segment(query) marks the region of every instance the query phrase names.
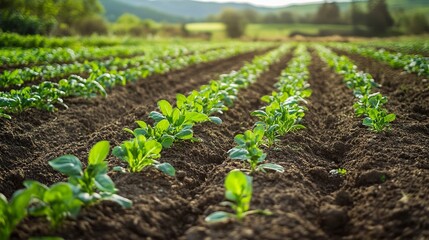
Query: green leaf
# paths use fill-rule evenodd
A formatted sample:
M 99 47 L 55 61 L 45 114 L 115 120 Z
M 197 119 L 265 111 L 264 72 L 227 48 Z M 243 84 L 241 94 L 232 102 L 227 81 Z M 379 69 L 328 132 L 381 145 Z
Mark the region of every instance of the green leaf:
M 169 135 L 166 134 L 161 137 L 161 143 L 164 149 L 165 148 L 170 148 L 171 146 L 174 142 L 174 137 L 170 135 Z
M 186 112 L 186 119 L 194 123 L 204 122 L 209 120 L 209 118 L 206 114 L 195 112 Z
M 210 121 L 216 124 L 222 124 L 222 120 L 218 117 L 212 116 L 208 118 L 210 119 Z
M 366 117 L 365 119 L 364 117 L 363 124 L 364 126 L 371 127 L 373 124 L 372 120 L 368 117 Z
M 219 211 L 211 214 L 205 218 L 205 221 L 210 223 L 223 222 L 224 222 L 230 219 L 236 217 L 233 214 L 221 211 Z
M 390 122 L 389 123 L 395 120 L 396 119 L 396 115 L 392 113 L 393 114 L 388 114 L 388 115 L 384 117 L 384 121 L 386 122 Z
M 156 122 L 158 122 L 166 118 L 165 117 L 165 116 L 158 112 L 154 111 L 153 111 L 149 114 L 150 115 L 148 116 Z
M 247 211 L 249 206 L 252 194 L 252 178 L 240 171 L 235 169 L 230 172 L 227 176 L 224 184 L 226 189 L 225 196 L 228 200 L 234 201 L 238 200 L 235 198 L 238 197 L 241 199 L 241 203 L 246 206 L 243 209 Z
M 113 148 L 112 153 L 115 156 L 121 159 L 121 160 L 125 160 L 125 158 L 127 155 L 127 153 L 125 149 L 121 146 L 117 146 Z
M 183 140 L 187 140 L 192 138 L 193 137 L 193 133 L 192 129 L 183 129 L 175 135 L 178 138 Z
M 176 102 L 177 108 L 182 109 L 182 108 L 184 104 L 185 102 L 186 104 L 187 100 L 186 96 L 185 96 L 182 94 L 177 94 L 176 97 L 177 101 Z
M 163 133 L 167 131 L 167 130 L 170 126 L 170 124 L 168 120 L 166 119 L 164 119 L 160 121 L 155 125 L 155 129 L 158 130 L 158 131 Z
M 123 197 L 116 194 L 112 194 L 106 195 L 102 194 L 103 199 L 115 202 L 121 206 L 121 207 L 126 208 L 131 208 L 132 206 L 132 201 L 128 199 Z
M 165 116 L 171 116 L 173 111 L 173 109 L 171 105 L 168 101 L 164 100 L 160 100 L 159 102 L 158 100 L 158 105 L 160 109 L 162 114 Z
M 56 170 L 70 177 L 74 176 L 77 177 L 82 176 L 82 165 L 79 159 L 76 157 L 72 155 L 65 155 L 60 157 L 53 160 L 49 161 L 49 165 L 55 169 Z
M 265 163 L 267 164 L 262 164 L 258 166 L 258 169 L 267 169 L 276 171 L 282 173 L 284 172 L 284 168 L 281 166 L 277 164 L 269 163 Z
M 162 164 L 157 164 L 156 163 L 155 168 L 168 175 L 169 176 L 170 176 L 174 177 L 175 175 L 175 169 L 171 164 L 167 163 L 160 163 Z
M 103 174 L 99 174 L 96 176 L 95 177 L 95 184 L 98 189 L 103 192 L 108 192 L 113 193 L 116 191 L 115 186 L 113 182 L 109 176 L 105 173 Z
M 91 148 L 91 149 L 89 153 L 88 163 L 91 165 L 95 165 L 101 163 L 105 160 L 109 153 L 110 147 L 110 143 L 107 141 L 101 141 L 97 143 Z
M 233 159 L 246 160 L 249 152 L 245 149 L 239 148 L 232 148 L 232 149 L 228 151 L 229 155 L 230 158 Z

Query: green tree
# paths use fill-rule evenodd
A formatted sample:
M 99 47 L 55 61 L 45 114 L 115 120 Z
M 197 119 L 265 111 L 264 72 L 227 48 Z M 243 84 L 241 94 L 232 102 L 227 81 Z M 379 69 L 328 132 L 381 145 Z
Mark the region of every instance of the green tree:
M 220 18 L 221 22 L 225 23 L 227 35 L 231 38 L 238 38 L 242 36 L 245 32 L 246 27 L 247 23 L 245 17 L 239 12 L 233 9 L 226 9 L 221 13 Z
M 367 27 L 375 34 L 380 34 L 385 33 L 388 29 L 394 25 L 394 21 L 389 12 L 386 4 L 385 0 L 368 0 L 368 4 Z
M 336 24 L 340 22 L 340 10 L 336 2 L 328 3 L 329 2 L 324 2 L 319 8 L 317 13 L 316 14 L 315 19 L 315 23 L 320 24 Z

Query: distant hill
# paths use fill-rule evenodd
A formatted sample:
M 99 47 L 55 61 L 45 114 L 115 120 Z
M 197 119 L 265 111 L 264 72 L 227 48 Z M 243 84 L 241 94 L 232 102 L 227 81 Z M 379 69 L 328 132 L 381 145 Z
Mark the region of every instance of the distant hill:
M 206 2 L 202 2 L 191 0 L 100 0 L 106 10 L 106 15 L 109 20 L 114 20 L 123 13 L 128 12 L 136 15 L 142 18 L 149 18 L 158 21 L 173 22 L 196 21 L 200 21 L 206 18 L 210 15 L 219 14 L 224 8 L 247 9 L 252 9 L 262 13 L 286 10 L 301 15 L 305 15 L 313 13 L 317 11 L 323 1 L 320 0 L 320 3 L 302 4 L 289 5 L 284 7 L 268 8 L 270 7 L 261 7 L 243 3 L 228 3 Z M 429 12 L 429 0 L 387 0 L 389 8 L 393 12 L 402 10 L 416 12 L 414 11 Z M 345 11 L 350 8 L 352 2 L 345 0 L 336 1 L 341 11 Z M 362 0 L 358 3 L 366 8 L 366 0 Z
M 160 22 L 173 22 L 171 23 L 179 22 L 183 22 L 190 21 L 186 17 L 180 16 L 171 15 L 167 13 L 158 11 L 154 9 L 140 6 L 135 6 L 125 3 L 120 0 L 100 0 L 101 4 L 104 6 L 106 14 L 107 19 L 111 21 L 115 21 L 118 17 L 125 13 L 130 13 L 140 17 L 142 19 L 151 19 Z

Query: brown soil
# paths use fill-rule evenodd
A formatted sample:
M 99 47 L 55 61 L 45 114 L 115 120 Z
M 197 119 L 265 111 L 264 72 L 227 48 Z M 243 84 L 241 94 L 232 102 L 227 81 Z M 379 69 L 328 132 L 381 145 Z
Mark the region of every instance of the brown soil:
M 151 169 L 138 174 L 112 174 L 113 178 L 122 195 L 135 201 L 132 209 L 124 210 L 112 203 L 105 203 L 84 209 L 77 220 L 68 220 L 62 229 L 55 232 L 49 232 L 45 221 L 38 219 L 27 219 L 14 234 L 14 239 L 25 239 L 29 236 L 52 235 L 62 236 L 66 239 L 424 239 L 429 238 L 429 188 L 426 183 L 429 179 L 428 148 L 429 144 L 428 115 L 417 107 L 427 108 L 427 86 L 416 84 L 414 75 L 405 75 L 372 61 L 367 66 L 367 70 L 383 83 L 382 93 L 389 97 L 388 109 L 398 114 L 390 133 L 374 134 L 361 125 L 361 118 L 354 117 L 352 106 L 354 99 L 350 90 L 346 88 L 340 76 L 335 74 L 313 53 L 310 83 L 314 93 L 308 101 L 308 110 L 303 123 L 307 129 L 288 134 L 274 147 L 267 149 L 268 161 L 280 164 L 287 169 L 285 173 L 255 174 L 254 179 L 254 192 L 251 208 L 256 209 L 269 209 L 275 214 L 271 216 L 252 215 L 240 222 L 234 221 L 211 225 L 204 222 L 204 217 L 216 210 L 229 210 L 219 205 L 223 198 L 223 183 L 225 176 L 231 169 L 245 167 L 241 163 L 227 158 L 227 150 L 234 146 L 233 136 L 250 128 L 256 120 L 248 114 L 263 105 L 259 98 L 273 90 L 273 85 L 290 56 L 286 57 L 276 64 L 251 87 L 241 92 L 235 106 L 221 116 L 224 121 L 222 125 L 205 124 L 195 127 L 195 135 L 203 140 L 197 143 L 180 142 L 164 153 L 161 161 L 171 162 L 177 169 L 177 178 L 171 178 Z M 21 147 L 12 153 L 1 147 L 2 168 L 15 163 L 10 169 L 25 169 L 20 171 L 2 173 L 1 191 L 11 193 L 22 180 L 20 173 L 47 183 L 63 179 L 46 167 L 46 161 L 53 157 L 67 153 L 77 154 L 83 161 L 90 146 L 98 140 L 109 139 L 114 145 L 129 137 L 118 129 L 131 126 L 134 119 L 147 119 L 148 111 L 154 109 L 156 100 L 162 97 L 173 98 L 172 93 L 188 91 L 178 86 L 174 91 L 163 92 L 144 100 L 151 102 L 139 107 L 114 109 L 117 104 L 132 104 L 116 96 L 112 102 L 108 99 L 76 100 L 71 109 L 47 116 L 41 115 L 32 117 L 28 124 L 43 130 L 44 136 L 52 136 L 52 139 L 43 139 L 38 132 L 25 127 L 28 116 L 19 116 L 17 121 L 2 130 L 2 135 L 7 130 L 11 140 L 2 136 L 2 145 L 12 148 L 17 141 Z M 58 118 L 74 119 L 74 126 L 67 131 L 57 127 L 55 132 L 49 132 L 49 126 L 63 126 L 52 119 L 52 115 Z M 331 175 L 328 171 L 340 167 L 347 169 L 348 173 L 344 176 Z M 128 93 L 132 91 L 132 87 L 117 90 L 111 95 Z M 386 75 L 384 82 L 375 74 L 378 70 Z M 42 150 L 36 151 L 35 137 L 41 144 Z M 192 82 L 188 79 L 179 85 L 186 86 Z M 103 110 L 111 113 L 97 118 Z M 117 160 L 110 158 L 112 166 L 118 164 Z M 356 61 L 360 68 L 364 68 L 363 62 Z M 72 110 L 79 116 L 67 115 Z M 198 77 L 191 71 L 198 71 L 193 69 L 186 73 Z M 426 102 L 416 102 L 416 96 Z M 205 73 L 214 69 L 208 68 Z M 228 64 L 218 70 L 225 69 Z

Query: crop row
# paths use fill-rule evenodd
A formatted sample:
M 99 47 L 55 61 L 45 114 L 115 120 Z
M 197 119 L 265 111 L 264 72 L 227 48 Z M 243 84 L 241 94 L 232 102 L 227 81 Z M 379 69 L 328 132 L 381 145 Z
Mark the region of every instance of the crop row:
M 308 65 L 310 64 L 311 58 L 304 45 L 299 45 L 295 51 L 294 56 L 289 65 L 281 74 L 279 81 L 276 85 L 278 91 L 273 93 L 269 96 L 265 96 L 260 99 L 268 104 L 265 107 L 252 113 L 260 119 L 252 130 L 248 130 L 241 134 L 236 135 L 234 139 L 237 146 L 228 151 L 230 158 L 240 160 L 249 164 L 249 169 L 244 169 L 244 172 L 250 172 L 249 176 L 237 169 L 233 170 L 226 176 L 225 183 L 225 198 L 229 201 L 220 204 L 231 207 L 234 213 L 219 211 L 213 213 L 206 217 L 206 222 L 214 222 L 225 221 L 232 218 L 239 220 L 250 214 L 256 214 L 271 215 L 272 213 L 268 210 L 250 210 L 250 203 L 253 191 L 251 174 L 257 171 L 267 172 L 265 170 L 271 170 L 283 173 L 285 169 L 281 166 L 273 163 L 264 163 L 266 159 L 267 155 L 262 148 L 263 144 L 268 147 L 275 143 L 278 137 L 282 136 L 289 132 L 304 128 L 300 123 L 305 114 L 306 108 L 300 104 L 305 103 L 304 99 L 310 96 L 311 92 L 307 81 L 309 77 Z
M 356 116 L 365 116 L 362 124 L 377 132 L 385 131 L 390 129 L 390 123 L 395 120 L 396 116 L 394 113 L 389 114 L 388 111 L 383 107 L 387 102 L 387 98 L 378 92 L 372 93 L 372 89 L 380 87 L 380 85 L 376 83 L 370 74 L 357 70 L 357 68 L 350 59 L 345 56 L 340 57 L 327 48 L 320 45 L 315 45 L 316 48 L 321 58 L 337 73 L 343 76 L 347 87 L 353 90 L 354 95 L 357 99 L 357 102 L 353 105 Z
M 11 71 L 5 70 L 0 76 L 0 87 L 19 86 L 27 82 L 38 80 L 48 80 L 60 78 L 68 76 L 72 74 L 77 74 L 92 73 L 100 71 L 106 72 L 110 70 L 130 68 L 136 67 L 150 63 L 152 61 L 159 61 L 162 56 L 175 58 L 183 55 L 188 54 L 192 51 L 205 51 L 211 48 L 210 46 L 204 47 L 199 46 L 187 48 L 174 46 L 175 47 L 161 48 L 153 47 L 146 49 L 144 56 L 138 56 L 124 59 L 116 57 L 114 58 L 102 61 L 98 60 L 90 61 L 85 61 L 82 63 L 78 62 L 67 64 L 58 64 L 30 67 L 31 68 L 16 69 Z
M 195 123 L 207 121 L 221 123 L 220 118 L 209 115 L 220 113 L 228 108 L 236 98 L 239 89 L 246 87 L 255 81 L 260 74 L 268 69 L 269 65 L 275 61 L 290 48 L 283 46 L 261 57 L 256 57 L 252 63 L 247 64 L 239 71 L 224 75 L 217 81 L 213 81 L 209 84 L 201 87 L 200 91 L 194 91 L 187 96 L 177 95 L 176 108 L 164 100 L 157 102 L 161 112 L 153 112 L 149 115 L 155 122 L 153 127 L 139 120 L 140 127 L 130 132 L 134 135 L 133 139 L 124 142 L 119 146 L 115 147 L 112 153 L 127 163 L 127 171 L 140 171 L 146 167 L 154 167 L 170 175 L 174 175 L 174 168 L 166 163 L 162 164 L 157 161 L 163 148 L 169 147 L 174 142 L 180 140 L 194 140 L 192 128 Z M 68 181 L 54 184 L 49 187 L 35 181 L 24 181 L 25 188 L 14 193 L 10 201 L 0 194 L 0 239 L 8 239 L 14 228 L 28 215 L 39 217 L 44 217 L 50 222 L 52 230 L 58 228 L 66 217 L 75 217 L 79 214 L 81 207 L 95 204 L 104 200 L 114 201 L 124 207 L 130 207 L 133 202 L 116 194 L 116 189 L 114 183 L 107 174 L 108 170 L 106 159 L 109 153 L 110 146 L 107 141 L 101 141 L 91 148 L 88 159 L 88 166 L 84 170 L 80 160 L 74 156 L 66 155 L 52 160 L 48 163 L 55 169 L 68 176 Z
M 386 63 L 392 67 L 398 69 L 402 69 L 410 73 L 415 73 L 419 75 L 425 76 L 429 76 L 429 57 L 425 57 L 420 55 L 408 55 L 400 53 L 394 53 L 387 51 L 384 49 L 377 50 L 373 48 L 357 46 L 349 44 L 346 45 L 342 44 L 335 44 L 334 46 L 340 49 L 359 54 L 363 56 L 372 58 L 376 60 L 381 61 Z
M 10 118 L 10 113 L 18 113 L 29 108 L 35 108 L 43 110 L 52 111 L 56 110 L 55 103 L 67 107 L 63 102 L 63 98 L 72 96 L 91 97 L 97 94 L 106 95 L 106 89 L 110 89 L 117 85 L 124 85 L 130 81 L 136 81 L 154 74 L 158 74 L 165 73 L 171 70 L 183 68 L 190 65 L 225 58 L 236 55 L 240 53 L 252 50 L 265 45 L 255 44 L 243 45 L 235 49 L 219 49 L 207 52 L 202 54 L 196 53 L 189 55 L 175 58 L 159 60 L 155 61 L 151 60 L 146 64 L 133 68 L 122 70 L 113 70 L 106 73 L 101 70 L 91 73 L 89 77 L 85 79 L 79 76 L 73 75 L 66 79 L 61 80 L 57 83 L 49 82 L 43 82 L 38 85 L 31 86 L 18 90 L 12 90 L 9 92 L 0 92 L 0 117 L 6 118 Z

